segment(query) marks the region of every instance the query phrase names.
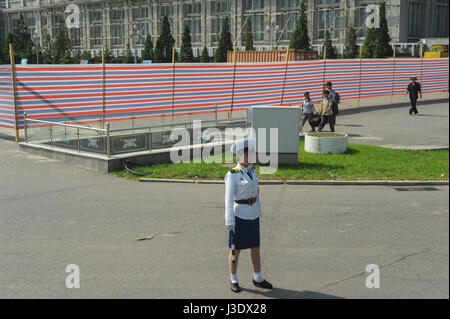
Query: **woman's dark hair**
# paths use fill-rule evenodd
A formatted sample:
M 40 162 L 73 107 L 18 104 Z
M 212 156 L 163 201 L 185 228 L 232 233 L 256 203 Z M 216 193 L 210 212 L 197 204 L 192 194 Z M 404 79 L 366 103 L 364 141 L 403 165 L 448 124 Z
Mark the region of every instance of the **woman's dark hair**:
M 304 94 L 305 96 L 309 96 L 310 93 L 309 92 L 305 92 Z
M 324 89 L 323 94 L 327 94 L 328 96 L 329 92 L 328 90 L 325 90 Z

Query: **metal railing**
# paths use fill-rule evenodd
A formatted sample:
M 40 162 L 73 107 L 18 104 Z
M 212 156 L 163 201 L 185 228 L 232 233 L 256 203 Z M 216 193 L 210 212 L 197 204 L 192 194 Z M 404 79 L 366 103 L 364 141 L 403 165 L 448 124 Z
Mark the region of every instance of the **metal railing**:
M 115 129 L 111 129 L 111 124 L 106 121 L 106 129 L 97 128 L 93 127 L 78 125 L 42 120 L 33 119 L 27 118 L 27 114 L 24 112 L 24 128 L 25 142 L 29 144 L 28 133 L 28 123 L 33 123 L 49 125 L 50 136 L 49 141 L 52 148 L 54 147 L 54 133 L 53 126 L 64 127 L 64 129 L 69 128 L 76 129 L 76 133 L 77 139 L 76 148 L 79 153 L 81 151 L 80 138 L 80 130 L 96 131 L 100 135 L 106 135 L 106 155 L 109 159 L 111 156 L 111 133 L 118 133 L 127 131 L 144 130 L 148 130 L 149 137 L 149 141 L 151 141 L 151 134 L 156 132 L 151 129 L 158 129 L 163 130 L 167 128 L 173 128 L 181 126 L 186 128 L 194 125 L 195 121 L 184 122 L 176 123 L 151 125 L 136 127 L 135 128 L 134 121 L 132 127 L 121 128 Z M 203 123 L 215 123 L 215 126 L 209 126 L 212 127 L 219 127 L 219 123 L 226 122 L 230 123 L 246 121 L 246 117 L 240 117 L 229 119 L 217 119 L 217 111 L 214 120 L 199 120 Z M 151 151 L 151 143 L 149 143 L 148 151 Z

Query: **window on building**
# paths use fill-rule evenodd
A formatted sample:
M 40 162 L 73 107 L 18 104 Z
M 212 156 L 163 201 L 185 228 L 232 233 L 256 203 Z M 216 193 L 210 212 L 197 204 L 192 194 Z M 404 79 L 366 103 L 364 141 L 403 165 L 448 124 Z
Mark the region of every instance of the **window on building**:
M 111 44 L 114 46 L 124 45 L 125 30 L 124 28 L 125 22 L 125 9 L 119 8 L 121 9 L 113 9 L 111 12 Z
M 316 38 L 320 39 L 325 37 L 325 33 L 327 30 L 330 31 L 330 37 L 333 39 L 339 39 L 342 35 L 344 30 L 343 19 L 343 14 L 344 14 L 343 10 L 335 8 L 327 8 L 325 9 L 319 9 L 316 13 Z
M 52 26 L 53 38 L 55 39 L 57 36 L 61 23 L 64 23 L 64 15 L 59 13 L 56 13 L 52 15 L 52 22 L 53 20 Z
M 260 13 L 264 12 L 265 8 L 264 7 L 265 1 L 263 0 L 245 0 L 243 5 L 245 14 L 246 13 Z
M 161 31 L 161 23 L 164 16 L 167 16 L 169 21 L 170 28 L 173 35 L 173 7 L 171 6 L 163 6 L 161 7 L 160 8 L 160 20 L 158 26 L 158 33 L 162 32 Z
M 202 34 L 201 33 L 201 19 L 199 18 L 192 18 L 184 21 L 184 25 L 187 25 L 189 29 L 191 37 L 191 41 L 194 42 L 199 42 L 203 41 L 201 39 Z
M 213 6 L 213 13 L 218 14 L 222 14 L 231 13 L 231 1 L 216 1 L 215 6 Z
M 90 28 L 90 38 L 91 46 L 101 46 L 102 44 L 102 33 L 103 29 L 102 25 L 92 25 Z
M 163 17 L 167 15 L 168 18 L 171 19 L 172 19 L 173 13 L 173 7 L 171 6 L 162 6 L 161 8 L 160 6 L 161 12 L 161 17 Z
M 212 16 L 211 19 L 211 41 L 214 42 L 218 42 L 220 35 L 222 24 L 226 17 L 225 15 L 221 16 Z
M 300 9 L 300 4 L 301 0 L 279 0 L 279 8 L 282 10 Z
M 133 20 L 133 24 L 137 26 L 140 33 L 143 38 L 145 38 L 149 32 L 151 33 L 150 27 L 151 25 L 149 17 L 150 17 L 150 8 L 147 6 L 141 6 L 139 7 L 134 7 L 132 10 Z
M 71 42 L 72 47 L 81 47 L 82 45 L 82 40 L 81 42 L 82 36 L 82 29 L 80 28 L 70 28 L 68 31 Z
M 283 32 L 279 36 L 281 40 L 290 40 L 296 24 L 298 20 L 298 16 L 301 0 L 278 0 L 277 5 L 281 13 L 279 17 L 280 17 L 280 32 Z
M 191 36 L 191 42 L 201 42 L 201 35 L 202 37 L 201 30 L 201 3 L 194 3 L 192 4 L 186 4 L 183 6 L 184 20 L 184 25 L 187 25 L 189 28 Z
M 89 30 L 90 44 L 92 47 L 101 46 L 103 43 L 103 18 L 104 20 L 103 12 L 101 9 L 97 8 L 98 9 L 93 9 L 89 11 L 89 20 L 90 26 Z
M 192 4 L 184 4 L 183 6 L 183 10 L 184 16 L 193 15 L 201 15 L 201 3 L 196 3 Z
M 365 23 L 367 18 L 368 14 L 366 11 L 366 7 L 362 7 L 355 10 L 355 26 L 356 36 L 359 37 L 365 37 L 367 33 L 367 28 Z
M 421 22 L 422 10 L 422 4 L 420 3 L 410 3 L 409 8 L 409 37 L 419 37 L 421 36 L 422 20 Z
M 296 24 L 298 20 L 298 12 L 291 12 L 289 13 L 285 13 L 280 16 L 280 31 L 282 32 L 284 28 L 284 32 L 280 35 L 282 41 L 283 40 L 289 40 L 292 38 L 292 34 L 295 28 Z
M 323 6 L 327 5 L 331 6 L 340 5 L 342 1 L 340 0 L 317 0 L 317 5 L 325 5 Z
M 448 10 L 448 6 L 446 5 L 436 5 L 435 10 L 435 16 L 434 20 L 435 20 L 434 28 L 433 37 L 447 37 L 449 36 L 448 27 L 448 17 L 449 15 Z

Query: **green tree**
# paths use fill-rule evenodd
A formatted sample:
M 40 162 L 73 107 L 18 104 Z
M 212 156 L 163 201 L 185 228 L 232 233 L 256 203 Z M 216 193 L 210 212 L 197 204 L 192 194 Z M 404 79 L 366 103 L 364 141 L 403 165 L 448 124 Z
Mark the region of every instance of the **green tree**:
M 70 51 L 66 51 L 64 54 L 64 55 L 61 59 L 61 63 L 64 64 L 70 64 L 72 63 L 72 59 Z
M 2 50 L 3 55 L 5 63 L 8 64 L 10 63 L 9 46 L 10 43 L 13 43 L 14 45 L 13 35 L 10 31 L 7 36 L 6 41 L 3 47 L 1 48 Z
M 4 54 L 4 43 L 3 45 L 0 41 L 0 64 L 7 64 L 6 58 Z
M 130 48 L 130 44 L 128 42 L 126 48 L 126 54 L 124 58 L 123 63 L 129 64 L 134 63 L 134 56 Z
M 362 56 L 365 58 L 372 58 L 374 57 L 375 47 L 377 43 L 377 29 L 373 28 L 368 28 L 367 31 L 362 51 Z
M 182 41 L 181 45 L 180 52 L 178 59 L 179 62 L 193 62 L 194 58 L 192 50 L 191 39 L 189 27 L 185 24 L 182 37 Z
M 200 61 L 202 63 L 208 63 L 212 60 L 211 59 L 210 57 L 207 49 L 205 45 L 204 47 L 201 54 Z
M 111 50 L 107 49 L 104 50 L 104 55 L 105 63 L 112 63 L 114 58 L 113 53 Z
M 31 62 L 33 59 L 33 49 L 34 45 L 31 38 L 31 34 L 25 21 L 25 16 L 21 13 L 19 18 L 17 27 L 14 31 L 10 40 L 12 40 L 14 50 L 15 62 L 18 63 L 20 62 L 22 58 L 28 58 Z
M 89 53 L 91 52 L 86 50 L 82 52 L 78 51 L 73 55 L 72 59 L 72 63 L 76 64 L 80 64 L 81 60 L 88 60 L 90 64 L 93 60 L 91 53 Z M 106 51 L 105 52 L 106 54 Z
M 51 64 L 53 63 L 54 45 L 54 40 L 53 42 L 48 34 L 46 38 L 47 44 L 47 48 L 44 49 L 42 53 L 42 63 L 45 64 Z
M 255 49 L 253 45 L 253 35 L 252 28 L 251 19 L 248 19 L 246 23 L 245 38 L 245 51 L 254 51 Z
M 357 57 L 358 55 L 358 47 L 356 41 L 357 39 L 356 32 L 353 26 L 350 26 L 347 31 L 345 43 L 345 48 L 343 53 L 343 57 L 347 59 L 353 59 Z
M 325 52 L 325 47 L 326 49 L 326 58 L 329 59 L 334 59 L 336 58 L 336 54 L 332 45 L 332 41 L 331 40 L 329 31 L 327 30 L 325 34 L 325 38 L 323 48 L 323 52 Z
M 54 64 L 61 63 L 68 50 L 70 55 L 70 38 L 69 38 L 67 29 L 65 25 L 65 23 L 60 23 L 60 24 L 56 37 L 54 45 L 54 49 L 52 59 L 53 57 L 53 62 Z
M 142 59 L 145 60 L 151 60 L 153 63 L 154 61 L 154 56 L 153 45 L 150 34 L 148 34 L 145 41 L 144 50 L 142 53 Z
M 221 29 L 221 32 L 218 44 L 218 47 L 215 53 L 214 58 L 214 62 L 226 62 L 227 60 L 227 52 L 233 50 L 233 42 L 232 44 L 230 29 L 229 20 L 228 15 L 223 21 Z
M 390 38 L 387 24 L 386 11 L 386 6 L 384 1 L 379 5 L 380 17 L 380 24 L 378 29 L 372 28 L 368 29 L 367 32 L 363 48 L 363 57 L 368 58 L 383 58 L 388 56 L 392 56 L 392 49 L 390 43 Z
M 171 34 L 169 21 L 167 16 L 164 16 L 161 27 L 161 32 L 159 37 L 156 43 L 154 52 L 155 58 L 155 63 L 168 63 L 172 62 L 172 48 L 175 44 L 175 40 Z
M 302 0 L 300 7 L 299 16 L 297 23 L 293 32 L 292 37 L 290 43 L 290 48 L 296 50 L 310 50 L 310 40 L 308 32 L 306 11 L 307 9 L 306 1 Z
M 392 56 L 393 52 L 392 48 L 390 44 L 391 39 L 389 33 L 386 15 L 386 4 L 384 0 L 379 6 L 380 16 L 380 27 L 378 30 L 377 39 L 378 41 L 377 46 L 380 46 L 377 50 L 377 57 L 381 58 L 382 57 L 387 57 Z

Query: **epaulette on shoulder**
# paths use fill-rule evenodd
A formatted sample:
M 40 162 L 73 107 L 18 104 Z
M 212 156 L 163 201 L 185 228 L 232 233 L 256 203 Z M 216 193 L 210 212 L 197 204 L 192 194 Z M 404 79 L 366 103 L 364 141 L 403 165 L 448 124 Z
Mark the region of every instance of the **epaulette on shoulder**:
M 232 173 L 232 174 L 240 172 L 239 171 L 239 169 L 238 168 L 234 168 L 229 171 Z

